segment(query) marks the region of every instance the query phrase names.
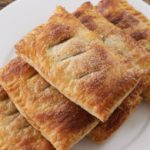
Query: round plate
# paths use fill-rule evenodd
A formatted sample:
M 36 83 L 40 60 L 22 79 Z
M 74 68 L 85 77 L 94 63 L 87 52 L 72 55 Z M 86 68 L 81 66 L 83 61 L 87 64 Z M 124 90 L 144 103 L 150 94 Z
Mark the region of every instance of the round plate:
M 15 51 L 14 46 L 16 42 L 35 27 L 40 24 L 46 21 L 55 9 L 56 5 L 63 5 L 68 11 L 72 12 L 84 2 L 86 1 L 84 0 L 77 1 L 73 0 L 62 0 L 64 1 L 56 0 L 18 0 L 1 11 L 0 12 L 0 65 L 1 67 L 13 57 L 15 57 Z M 75 146 L 74 146 L 73 150 L 130 150 L 139 150 L 143 149 L 145 150 L 149 150 L 150 145 L 149 140 L 150 142 L 150 107 L 146 104 L 141 104 L 136 110 L 129 118 L 123 126 L 108 140 L 104 143 L 98 145 L 91 141 L 86 138 L 79 143 Z M 138 9 L 143 12 L 146 16 L 150 18 L 150 6 L 149 6 L 140 0 L 130 0 L 128 1 Z M 97 4 L 99 0 L 91 0 L 92 4 Z

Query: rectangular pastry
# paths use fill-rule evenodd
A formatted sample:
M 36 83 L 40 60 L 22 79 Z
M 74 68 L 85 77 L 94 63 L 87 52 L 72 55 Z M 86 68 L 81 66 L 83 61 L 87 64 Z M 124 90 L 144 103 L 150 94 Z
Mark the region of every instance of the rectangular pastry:
M 99 13 L 93 5 L 89 2 L 85 3 L 73 14 L 81 21 L 82 25 L 83 24 L 90 30 L 91 30 L 97 34 L 104 44 L 111 48 L 113 51 L 113 52 L 126 58 L 126 63 L 132 63 L 135 68 L 138 67 L 141 71 L 142 72 L 148 72 L 150 69 L 150 53 L 145 50 L 138 45 L 136 41 L 127 34 L 123 32 L 120 28 L 116 27 L 115 25 L 111 23 Z
M 150 52 L 150 43 L 149 45 L 150 39 L 150 20 L 143 15 L 142 13 L 137 10 L 126 1 L 128 0 L 102 0 L 98 5 L 97 7 L 100 12 L 111 22 L 123 30 L 127 33 L 131 35 L 134 39 L 143 45 L 144 45 L 145 49 Z
M 97 34 L 104 44 L 111 48 L 113 51 L 113 52 L 126 58 L 126 63 L 132 63 L 135 68 L 139 68 L 140 70 L 144 75 L 143 80 L 143 84 L 145 84 L 145 87 L 146 89 L 149 84 L 150 86 L 150 53 L 148 52 L 140 46 L 137 43 L 131 36 L 125 33 L 119 28 L 113 24 L 111 23 L 100 14 L 99 13 L 93 5 L 89 2 L 85 3 L 73 14 L 81 21 L 82 25 L 83 24 L 90 30 L 91 30 Z
M 98 39 L 98 35 L 88 30 L 85 26 L 81 24 L 79 20 L 72 15 L 65 11 L 62 7 L 58 7 L 55 13 L 48 22 L 40 26 L 35 29 L 21 40 L 16 46 L 17 51 L 17 55 L 27 62 L 32 66 L 50 83 L 62 93 L 72 101 L 80 106 L 91 114 L 99 119 L 103 122 L 106 121 L 113 112 L 133 90 L 136 87 L 139 80 L 139 76 L 137 70 L 131 65 L 130 67 L 124 62 L 122 58 L 107 47 Z
M 86 27 L 96 33 L 103 42 L 109 47 L 111 47 L 114 52 L 124 57 L 128 60 L 127 62 L 131 63 L 136 67 L 140 68 L 141 72 L 147 72 L 150 62 L 150 56 L 148 52 L 146 51 L 144 52 L 141 48 L 137 46 L 135 41 L 128 35 L 127 35 L 120 29 L 115 26 L 102 16 L 90 2 L 87 2 L 82 5 L 74 14 Z M 140 103 L 141 99 L 141 94 L 146 82 L 144 80 L 144 84 L 142 83 L 125 100 L 111 116 L 106 123 L 99 123 L 95 129 L 89 134 L 90 138 L 99 143 L 106 139 L 120 127 L 129 116 L 136 106 Z M 145 63 L 143 66 L 143 59 Z
M 110 117 L 105 123 L 100 122 L 89 134 L 88 137 L 97 143 L 101 143 L 108 139 L 109 138 L 114 134 L 114 132 L 118 130 L 129 117 L 130 115 L 141 102 L 142 98 L 140 95 L 141 90 L 140 86 L 134 90 L 123 102 L 114 112 Z
M 0 150 L 54 150 L 54 149 L 50 143 L 45 139 L 43 138 L 41 134 L 30 125 L 26 120 L 17 110 L 15 106 L 11 101 L 8 96 L 6 92 L 0 86 Z
M 91 131 L 99 122 L 96 118 L 92 116 L 78 106 L 73 103 L 66 98 L 61 94 L 53 87 L 48 83 L 29 65 L 18 58 L 13 60 L 1 70 L 0 77 L 0 82 L 5 89 L 8 93 L 12 100 L 20 111 L 23 114 L 33 127 L 40 131 L 45 138 L 50 141 L 57 150 L 66 150 L 70 149 L 73 145 L 79 141 Z
M 53 143 L 57 149 L 66 149 L 73 144 L 81 139 L 82 137 L 90 132 L 89 137 L 97 142 L 101 142 L 110 136 L 124 121 L 128 116 L 132 109 L 140 103 L 140 91 L 136 88 L 124 101 L 115 111 L 106 123 L 100 123 L 96 128 L 91 131 L 91 129 L 95 127 L 99 121 L 98 121 L 93 117 L 77 106 L 68 100 L 61 94 L 49 84 L 29 65 L 18 58 L 16 58 L 9 63 L 1 72 L 0 77 L 0 82 L 7 91 L 20 112 L 25 116 L 32 126 L 33 126 L 43 134 L 47 139 Z M 139 85 L 136 87 L 140 87 Z
M 143 15 L 142 13 L 137 10 L 132 6 L 125 0 L 102 0 L 97 7 L 99 11 L 100 12 L 111 22 L 115 25 L 120 28 L 126 33 L 132 37 L 136 42 L 136 44 L 140 46 L 144 50 L 148 52 L 150 52 L 150 20 Z M 150 84 L 149 87 L 143 92 L 143 96 L 150 102 Z M 145 63 L 145 60 L 143 60 L 143 63 Z

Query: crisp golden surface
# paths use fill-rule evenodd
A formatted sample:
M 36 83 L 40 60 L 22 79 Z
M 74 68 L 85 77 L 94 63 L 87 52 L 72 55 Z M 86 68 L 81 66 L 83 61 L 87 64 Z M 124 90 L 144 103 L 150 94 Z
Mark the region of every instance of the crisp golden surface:
M 93 129 L 97 125 L 99 121 L 94 117 L 89 114 L 78 106 L 73 103 L 66 98 L 61 94 L 54 88 L 49 84 L 30 66 L 26 63 L 24 63 L 21 59 L 17 58 L 12 61 L 2 69 L 0 76 L 0 82 L 5 89 L 9 94 L 13 101 L 20 111 L 27 119 L 31 124 L 34 127 L 41 132 L 43 136 L 49 140 L 54 146 L 57 150 L 65 150 L 70 149 L 73 145 L 79 141 Z
M 146 61 L 144 65 L 143 64 L 143 60 L 146 58 L 150 58 L 150 55 L 139 47 L 136 44 L 132 38 L 124 33 L 118 28 L 111 23 L 106 19 L 97 11 L 95 7 L 93 7 L 91 3 L 87 2 L 82 5 L 74 14 L 86 27 L 94 32 L 99 35 L 100 39 L 108 46 L 112 48 L 116 53 L 127 58 L 127 59 L 126 63 L 130 64 L 131 63 L 136 67 L 140 68 L 141 72 L 147 72 L 150 63 L 150 59 Z M 112 115 L 108 120 L 106 123 L 99 123 L 99 125 L 90 133 L 90 137 L 94 140 L 99 143 L 106 139 L 120 127 L 129 116 L 135 107 L 139 104 L 141 99 L 140 95 L 142 91 L 143 87 L 143 85 L 139 85 L 139 87 L 135 89 L 135 91 L 127 98 L 124 101 L 121 105 Z
M 32 127 L 18 111 L 14 105 L 8 97 L 7 93 L 0 87 L 0 150 L 54 150 L 54 149 L 50 143 L 41 136 L 40 132 L 39 132 Z
M 137 42 L 137 44 L 143 46 L 149 53 L 150 51 L 150 20 L 144 16 L 141 12 L 138 11 L 133 7 L 125 0 L 103 0 L 98 6 L 98 10 L 110 21 L 117 26 L 126 32 L 126 33 L 131 35 Z
M 143 47 L 139 46 L 135 40 L 128 34 L 125 33 L 119 28 L 113 24 L 111 23 L 100 14 L 98 12 L 96 9 L 91 3 L 87 2 L 88 3 L 84 3 L 74 14 L 87 28 L 95 32 L 103 42 L 103 43 L 109 47 L 116 53 L 126 58 L 126 59 L 122 61 L 125 61 L 129 66 L 131 62 L 132 63 L 134 67 L 139 69 L 144 75 L 143 80 L 143 84 L 145 84 L 145 88 L 150 85 L 150 53 L 146 51 Z
M 59 149 L 68 148 L 72 143 L 77 142 L 76 140 L 80 140 L 83 136 L 90 132 L 91 129 L 95 127 L 98 122 L 96 119 L 68 100 L 61 94 L 55 89 L 51 86 L 30 66 L 19 59 L 15 59 L 8 64 L 1 72 L 0 81 L 7 91 L 12 98 L 13 102 L 16 104 L 20 111 L 35 128 L 41 131 L 44 136 L 48 139 Z M 90 133 L 90 137 L 97 142 L 100 142 L 110 136 L 121 124 L 127 117 L 128 112 L 140 102 L 138 93 L 137 91 L 137 95 L 133 94 L 128 98 L 124 102 L 113 114 L 111 118 L 105 123 L 101 123 Z M 125 110 L 121 114 L 120 110 Z M 56 135 L 58 139 L 56 141 Z M 117 121 L 114 125 L 112 124 Z M 131 97 L 131 102 L 129 102 Z M 61 140 L 61 146 L 60 142 Z
M 122 102 L 133 90 L 137 84 L 138 80 L 138 76 L 135 70 L 132 66 L 128 67 L 122 60 L 122 58 L 107 47 L 99 40 L 97 35 L 90 31 L 86 28 L 72 15 L 67 12 L 59 6 L 54 15 L 50 18 L 49 22 L 38 27 L 30 33 L 22 40 L 16 45 L 17 53 L 19 56 L 33 66 L 44 78 L 61 92 L 72 101 L 80 106 L 91 114 L 95 116 L 102 121 L 106 121 L 113 112 Z
M 129 97 L 124 100 L 122 104 L 117 108 L 108 120 L 104 123 L 99 123 L 96 128 L 95 128 L 90 132 L 89 137 L 96 142 L 99 143 L 103 142 L 103 141 L 108 139 L 122 124 L 127 120 L 129 116 L 138 105 L 139 104 L 140 104 L 142 98 L 141 98 L 139 93 L 141 92 L 140 85 L 139 88 L 135 89 Z
M 122 29 L 123 31 L 132 37 L 136 41 L 136 45 L 138 45 L 145 51 L 150 52 L 150 20 L 144 16 L 141 12 L 138 11 L 134 8 L 125 0 L 102 0 L 99 4 L 97 8 L 107 19 L 118 27 Z M 143 95 L 150 103 L 150 85 L 145 91 Z M 145 64 L 149 58 L 148 57 L 145 59 L 143 59 L 143 64 Z M 148 79 L 150 78 L 148 77 L 147 77 Z
M 99 3 L 98 8 L 98 10 L 110 21 L 117 26 L 122 29 L 127 33 L 129 34 L 136 40 L 138 44 L 144 45 L 145 49 L 150 52 L 150 23 L 149 19 L 145 17 L 142 13 L 138 11 L 127 2 L 127 0 L 103 0 Z
M 146 71 L 150 70 L 150 53 L 149 53 L 139 46 L 137 44 L 128 34 L 126 34 L 120 29 L 111 23 L 101 15 L 91 3 L 87 2 L 88 3 L 84 3 L 74 14 L 87 28 L 95 32 L 103 42 L 103 43 L 109 47 L 116 53 L 126 58 L 126 60 L 125 58 L 126 63 L 132 63 L 135 68 L 139 68 L 141 71 L 142 72 L 148 72 Z

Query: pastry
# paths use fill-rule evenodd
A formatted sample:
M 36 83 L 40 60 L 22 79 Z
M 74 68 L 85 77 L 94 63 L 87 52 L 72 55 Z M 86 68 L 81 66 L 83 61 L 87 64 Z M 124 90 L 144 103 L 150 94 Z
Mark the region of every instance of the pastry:
M 143 15 L 142 13 L 137 10 L 126 1 L 128 0 L 102 0 L 98 5 L 97 7 L 100 12 L 111 22 L 123 30 L 127 33 L 131 35 L 134 39 L 143 45 L 145 45 L 145 49 L 150 52 L 150 43 L 149 45 L 150 39 L 150 20 Z
M 85 3 L 73 14 L 81 21 L 82 25 L 83 24 L 89 29 L 96 33 L 102 41 L 102 42 L 113 50 L 113 52 L 126 58 L 125 61 L 129 66 L 131 62 L 135 68 L 139 68 L 143 75 L 147 76 L 147 78 L 145 77 L 143 77 L 143 84 L 145 84 L 145 87 L 146 89 L 149 84 L 150 86 L 150 53 L 146 51 L 143 47 L 139 46 L 135 40 L 130 36 L 122 31 L 122 30 L 111 23 L 100 14 L 98 12 L 94 6 L 89 2 Z
M 80 8 L 75 11 L 74 15 L 89 29 L 96 33 L 103 42 L 109 47 L 111 47 L 114 52 L 128 59 L 127 63 L 129 62 L 133 64 L 135 68 L 136 67 L 140 68 L 141 72 L 147 72 L 150 62 L 150 57 L 149 53 L 145 52 L 141 48 L 137 46 L 135 41 L 128 35 L 127 35 L 120 29 L 115 26 L 102 16 L 96 9 L 90 2 L 85 2 Z M 110 137 L 124 122 L 128 118 L 130 114 L 134 109 L 141 101 L 141 94 L 143 89 L 144 83 L 140 83 L 143 84 L 142 86 L 140 85 L 137 90 L 137 88 L 124 101 L 105 123 L 99 123 L 95 129 L 89 134 L 90 138 L 99 143 L 100 143 Z M 145 64 L 143 66 L 143 60 L 145 60 Z
M 136 44 L 143 48 L 143 50 L 147 51 L 149 54 L 150 50 L 150 20 L 147 18 L 140 12 L 133 7 L 125 0 L 102 0 L 97 7 L 100 12 L 111 22 L 115 25 L 120 28 L 126 33 L 132 37 L 136 42 Z M 143 98 L 144 96 L 149 103 L 150 101 L 150 84 L 145 90 L 143 93 Z M 143 63 L 145 63 L 145 59 L 143 59 Z M 148 78 L 149 80 L 149 77 Z
M 20 112 L 23 114 L 33 127 L 40 131 L 45 138 L 51 142 L 54 147 L 58 150 L 68 150 L 90 132 L 99 122 L 96 118 L 92 116 L 78 106 L 73 103 L 66 98 L 61 94 L 53 87 L 48 83 L 30 66 L 19 58 L 13 60 L 1 70 L 0 77 L 0 82 L 5 89 L 8 93 L 12 100 L 15 104 Z
M 0 149 L 3 150 L 54 150 L 54 149 L 50 143 L 45 139 L 43 138 L 41 134 L 30 125 L 26 120 L 17 110 L 15 106 L 11 101 L 8 96 L 6 92 L 0 86 Z
M 15 104 L 20 111 L 27 119 L 30 123 L 33 126 L 43 134 L 48 140 L 52 142 L 54 146 L 58 149 L 67 149 L 70 143 L 71 144 L 78 142 L 74 140 L 79 140 L 85 135 L 89 133 L 91 129 L 95 127 L 99 121 L 68 100 L 61 94 L 49 84 L 29 65 L 18 58 L 16 58 L 9 63 L 1 72 L 0 77 L 0 82 L 7 91 Z M 128 116 L 131 110 L 140 103 L 140 91 L 136 88 L 129 97 L 124 100 L 123 104 L 119 107 L 117 109 L 106 123 L 100 123 L 88 136 L 97 142 L 104 140 L 110 136 L 116 129 L 116 128 L 120 126 Z M 113 124 L 116 120 L 116 122 L 113 126 Z M 56 141 L 56 135 L 58 139 Z
M 130 68 L 125 62 L 124 63 L 122 58 L 107 47 L 99 40 L 97 35 L 90 31 L 77 19 L 72 15 L 65 11 L 62 7 L 58 7 L 55 13 L 48 22 L 38 27 L 26 36 L 21 41 L 17 43 L 16 48 L 17 55 L 21 57 L 25 61 L 35 68 L 44 78 L 62 93 L 72 101 L 80 106 L 88 112 L 99 119 L 103 122 L 106 121 L 113 112 L 134 89 L 137 85 L 139 80 L 139 73 L 131 64 Z
M 130 36 L 122 31 L 122 30 L 111 23 L 100 14 L 99 13 L 93 5 L 89 2 L 85 3 L 73 14 L 81 21 L 82 25 L 83 24 L 90 30 L 91 30 L 97 34 L 104 44 L 111 48 L 113 51 L 113 52 L 126 58 L 127 63 L 129 62 L 133 64 L 134 67 L 136 67 L 140 68 L 141 72 L 148 72 L 146 71 L 150 70 L 150 53 L 148 52 L 138 45 L 137 46 L 137 42 L 133 40 Z
M 101 143 L 111 137 L 123 124 L 129 117 L 130 115 L 140 103 L 142 99 L 142 97 L 140 95 L 141 90 L 139 85 L 139 87 L 138 89 L 136 88 L 123 102 L 114 112 L 110 117 L 105 123 L 100 122 L 89 134 L 88 137 L 97 143 Z

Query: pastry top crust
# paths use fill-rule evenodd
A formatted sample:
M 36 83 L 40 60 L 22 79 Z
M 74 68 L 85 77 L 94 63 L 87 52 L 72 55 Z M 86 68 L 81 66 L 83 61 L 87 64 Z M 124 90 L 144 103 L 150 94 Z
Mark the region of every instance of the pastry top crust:
M 86 2 L 79 8 L 75 11 L 74 15 L 89 29 L 95 32 L 106 45 L 110 47 L 118 54 L 119 54 L 129 60 L 124 62 L 132 63 L 136 66 L 134 67 L 139 67 L 143 72 L 147 70 L 150 63 L 150 59 L 147 63 L 146 61 L 144 67 L 142 62 L 143 58 L 147 57 L 148 55 L 149 54 L 142 49 L 136 46 L 136 42 L 128 35 L 123 32 L 122 30 L 115 26 L 102 16 L 90 2 Z M 143 89 L 143 85 L 140 83 L 138 86 L 123 102 L 114 112 L 108 120 L 104 123 L 99 123 L 96 128 L 95 128 L 90 132 L 89 137 L 93 140 L 98 143 L 100 143 L 109 138 L 122 124 L 126 121 L 130 114 L 141 101 L 141 94 Z
M 99 13 L 96 9 L 90 2 L 86 2 L 79 8 L 75 11 L 74 15 L 89 29 L 95 32 L 100 38 L 102 40 L 104 44 L 111 48 L 114 52 L 124 57 L 123 62 L 129 65 L 134 64 L 132 65 L 136 68 L 140 68 L 138 69 L 149 77 L 148 72 L 150 73 L 150 53 L 146 51 L 143 47 L 139 46 L 135 40 L 129 35 L 116 26 L 110 22 Z M 149 84 L 150 86 L 150 78 L 147 78 L 145 83 L 145 89 Z M 148 81 L 149 79 L 149 83 Z
M 13 103 L 11 101 L 8 97 L 7 93 L 4 91 L 2 87 L 0 87 L 0 127 L 1 125 L 0 132 L 0 149 L 3 150 L 21 150 L 25 149 L 40 150 L 54 150 L 54 149 L 50 143 L 45 139 L 41 136 L 40 132 L 39 132 L 33 128 L 17 110 Z
M 97 7 L 100 12 L 110 21 L 122 29 L 127 33 L 131 35 L 137 42 L 137 44 L 142 45 L 149 53 L 150 51 L 150 20 L 146 17 L 140 12 L 133 7 L 125 0 L 102 0 Z
M 77 17 L 80 21 L 83 24 L 90 30 L 91 30 L 98 34 L 99 38 L 103 41 L 105 37 L 115 30 L 117 32 L 119 32 L 119 29 L 117 28 L 100 14 L 96 9 L 91 3 L 92 2 L 86 2 L 84 3 L 73 13 L 75 17 Z
M 72 101 L 77 104 L 90 113 L 95 116 L 102 121 L 106 121 L 112 113 L 129 94 L 135 87 L 137 83 L 139 78 L 136 71 L 132 67 L 128 68 L 128 66 L 122 62 L 121 58 L 99 40 L 97 35 L 90 31 L 86 28 L 72 15 L 67 12 L 62 8 L 58 7 L 55 13 L 46 24 L 44 24 L 38 27 L 30 33 L 22 40 L 16 45 L 17 53 L 19 56 L 35 68 L 44 78 L 61 92 Z
M 142 71 L 148 70 L 150 62 L 150 53 L 144 50 L 144 48 L 137 45 L 137 42 L 132 39 L 129 35 L 125 33 L 119 28 L 110 22 L 99 13 L 96 9 L 90 2 L 86 2 L 79 8 L 75 11 L 74 15 L 89 29 L 95 32 L 103 42 L 103 43 L 109 47 L 115 52 L 116 52 L 124 57 L 125 57 L 125 62 L 129 61 L 134 64 L 134 67 L 140 67 L 140 70 L 144 70 Z
M 141 103 L 142 97 L 140 96 L 141 92 L 141 88 L 140 86 L 134 90 L 123 102 L 114 112 L 108 120 L 104 123 L 99 123 L 96 128 L 95 128 L 90 132 L 89 137 L 91 139 L 97 143 L 101 143 L 108 139 L 117 129 L 119 129 L 128 118 L 135 108 Z
M 61 94 L 53 87 L 48 83 L 30 66 L 18 58 L 13 60 L 1 70 L 0 81 L 3 86 L 9 94 L 12 100 L 20 111 L 26 118 L 30 123 L 33 126 L 42 133 L 42 135 L 52 143 L 56 149 L 60 150 L 64 150 L 70 149 L 73 145 L 79 141 L 93 129 L 99 122 L 96 118 L 92 116 L 78 106 L 73 103 L 66 98 Z
M 135 54 L 135 56 L 136 58 L 141 57 L 140 61 L 138 61 L 138 63 L 140 62 L 141 66 L 145 68 L 148 71 L 145 76 L 143 80 L 146 84 L 146 86 L 145 87 L 149 86 L 150 87 L 149 69 L 150 65 L 149 66 L 150 58 L 150 23 L 149 19 L 145 17 L 142 13 L 138 11 L 134 8 L 125 0 L 102 0 L 97 7 L 98 11 L 102 13 L 108 20 L 121 29 L 126 33 L 132 37 L 135 41 L 137 46 L 138 46 L 142 49 L 141 53 L 137 54 L 139 53 Z M 143 96 L 146 97 L 146 100 L 150 101 L 150 96 L 149 94 L 150 88 L 145 88 L 146 89 L 144 92 Z M 147 51 L 147 54 L 144 52 Z

